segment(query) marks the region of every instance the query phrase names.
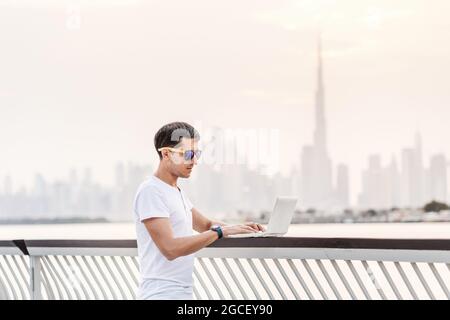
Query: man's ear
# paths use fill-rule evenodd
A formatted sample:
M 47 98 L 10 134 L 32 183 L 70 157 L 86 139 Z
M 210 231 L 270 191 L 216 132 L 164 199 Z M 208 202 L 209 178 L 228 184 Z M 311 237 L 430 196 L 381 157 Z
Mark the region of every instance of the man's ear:
M 163 159 L 168 159 L 169 157 L 169 150 L 162 150 L 161 152 Z

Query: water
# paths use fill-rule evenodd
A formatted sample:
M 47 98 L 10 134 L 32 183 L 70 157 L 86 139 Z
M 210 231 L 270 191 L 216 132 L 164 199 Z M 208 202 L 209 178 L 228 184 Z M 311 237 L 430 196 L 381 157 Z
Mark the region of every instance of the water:
M 450 223 L 369 223 L 365 224 L 313 224 L 291 225 L 287 236 L 310 237 L 345 237 L 368 238 L 431 238 L 450 239 Z M 135 239 L 135 229 L 133 223 L 88 223 L 84 224 L 54 224 L 32 225 L 0 225 L 0 240 L 23 239 Z

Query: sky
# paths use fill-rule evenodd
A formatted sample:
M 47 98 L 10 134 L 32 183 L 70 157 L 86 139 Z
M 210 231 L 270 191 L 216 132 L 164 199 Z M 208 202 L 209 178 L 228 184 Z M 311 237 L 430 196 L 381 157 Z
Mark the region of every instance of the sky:
M 266 128 L 280 131 L 280 171 L 286 174 L 299 163 L 301 146 L 312 143 L 314 124 L 314 97 L 316 85 L 317 49 L 318 35 L 322 35 L 329 149 L 334 164 L 344 163 L 350 166 L 352 199 L 359 189 L 361 169 L 365 168 L 369 154 L 380 153 L 386 162 L 403 148 L 413 145 L 414 134 L 418 129 L 422 133 L 425 157 L 442 152 L 450 156 L 450 125 L 450 41 L 449 0 L 345 0 L 333 1 L 317 0 L 175 1 L 167 0 L 138 1 L 40 1 L 0 0 L 0 178 L 8 174 L 19 184 L 31 183 L 36 171 L 51 179 L 66 177 L 70 168 L 92 167 L 97 179 L 109 184 L 113 179 L 113 167 L 119 161 L 142 163 L 155 162 L 157 158 L 153 148 L 153 135 L 159 127 L 170 121 L 183 120 L 206 128 L 251 129 Z

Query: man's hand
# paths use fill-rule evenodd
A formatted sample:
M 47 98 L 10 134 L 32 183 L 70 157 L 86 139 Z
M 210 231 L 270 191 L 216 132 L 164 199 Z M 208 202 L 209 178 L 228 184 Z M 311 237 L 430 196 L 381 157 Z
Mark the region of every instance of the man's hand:
M 243 225 L 245 225 L 250 227 L 257 231 L 257 232 L 260 231 L 264 232 L 266 230 L 261 224 L 253 222 L 248 222 Z
M 250 226 L 246 225 L 225 225 L 227 226 L 222 226 L 222 228 L 223 236 L 226 237 L 230 235 L 240 234 L 249 233 L 254 233 L 258 231 L 256 230 Z

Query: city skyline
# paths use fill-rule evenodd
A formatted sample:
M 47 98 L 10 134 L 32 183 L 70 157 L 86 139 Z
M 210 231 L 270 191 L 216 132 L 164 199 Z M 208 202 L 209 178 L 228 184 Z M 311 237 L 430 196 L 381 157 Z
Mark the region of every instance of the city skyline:
M 277 195 L 293 195 L 301 197 L 298 208 L 305 209 L 320 209 L 331 212 L 342 212 L 346 209 L 365 210 L 369 209 L 418 208 L 433 200 L 444 202 L 450 200 L 448 178 L 449 159 L 443 154 L 435 154 L 426 166 L 421 152 L 422 144 L 420 134 L 416 133 L 413 147 L 405 147 L 392 157 L 390 163 L 384 163 L 379 154 L 369 155 L 366 169 L 361 172 L 363 189 L 358 190 L 358 201 L 347 206 L 342 202 L 335 200 L 348 198 L 348 168 L 344 165 L 338 165 L 336 172 L 336 187 L 332 192 L 334 198 L 331 206 L 315 206 L 310 203 L 302 202 L 301 175 L 295 171 L 289 176 L 278 174 L 268 176 L 243 164 L 223 164 L 219 167 L 204 165 L 198 166 L 190 179 L 180 179 L 179 183 L 187 192 L 193 201 L 195 206 L 207 214 L 225 216 L 232 219 L 247 214 L 256 215 L 270 210 Z M 14 187 L 14 180 L 10 177 L 0 177 L 0 219 L 33 219 L 102 218 L 122 221 L 131 219 L 132 203 L 137 186 L 155 170 L 150 164 L 141 165 L 130 162 L 126 163 L 121 162 L 116 164 L 112 174 L 114 183 L 110 186 L 106 186 L 97 181 L 92 168 L 70 169 L 65 177 L 54 181 L 49 181 L 41 174 L 36 174 L 31 188 Z
M 264 174 L 263 165 L 258 156 L 276 151 L 261 148 L 261 140 L 265 140 L 265 147 L 279 146 L 279 142 L 273 143 L 273 138 L 280 138 L 268 131 L 255 139 L 246 141 L 248 132 L 226 136 L 226 130 L 219 128 L 208 130 L 206 146 L 210 152 L 210 140 L 213 144 L 210 162 L 200 164 L 189 183 L 179 181 L 189 192 L 199 207 L 213 213 L 259 212 L 269 210 L 273 199 L 280 194 L 299 196 L 300 208 L 332 211 L 352 208 L 365 209 L 385 209 L 394 207 L 415 208 L 423 206 L 427 201 L 436 200 L 446 202 L 449 198 L 448 175 L 450 163 L 445 154 L 439 153 L 431 155 L 428 167 L 424 158 L 421 132 L 416 132 L 413 147 L 402 147 L 398 158 L 392 153 L 389 165 L 383 163 L 381 154 L 371 153 L 368 157 L 367 165 L 361 172 L 361 188 L 356 190 L 357 200 L 351 200 L 350 190 L 355 190 L 355 186 L 351 184 L 349 174 L 351 168 L 345 163 L 335 164 L 329 152 L 326 94 L 321 34 L 317 41 L 316 85 L 314 111 L 313 144 L 301 146 L 299 162 L 287 176 L 275 171 L 270 175 Z M 36 218 L 40 215 L 54 217 L 81 216 L 95 218 L 106 216 L 112 219 L 127 219 L 135 189 L 156 166 L 154 162 L 142 166 L 128 161 L 127 171 L 122 161 L 114 167 L 113 184 L 106 186 L 93 179 L 92 167 L 83 168 L 83 178 L 79 179 L 77 170 L 71 169 L 66 179 L 48 182 L 41 173 L 36 173 L 34 183 L 29 190 L 23 186 L 14 187 L 12 177 L 5 176 L 0 187 L 0 216 L 10 216 L 17 212 L 28 212 Z M 252 144 L 258 144 L 257 149 L 247 149 Z M 217 152 L 229 160 L 218 159 Z M 253 139 L 258 134 L 255 130 L 250 135 Z
M 323 81 L 326 86 L 328 153 L 333 162 L 333 180 L 337 179 L 339 163 L 349 167 L 350 202 L 357 203 L 362 184 L 361 172 L 366 169 L 367 159 L 373 153 L 380 154 L 382 162 L 389 162 L 392 155 L 408 145 L 415 131 L 420 131 L 423 139 L 424 166 L 434 154 L 450 155 L 450 145 L 444 139 L 450 135 L 448 123 L 450 116 L 450 47 L 446 41 L 450 23 L 445 14 L 450 9 L 448 0 L 436 0 L 431 7 L 425 0 L 405 1 L 293 1 L 249 1 L 237 12 L 231 3 L 223 3 L 219 9 L 205 0 L 178 4 L 185 14 L 178 14 L 170 3 L 124 2 L 119 6 L 82 1 L 75 11 L 65 3 L 54 1 L 35 3 L 18 0 L 1 2 L 0 16 L 7 27 L 0 31 L 4 44 L 0 66 L 0 143 L 1 147 L 0 176 L 11 175 L 15 185 L 30 185 L 33 173 L 40 172 L 51 181 L 64 176 L 68 168 L 90 166 L 103 185 L 113 185 L 110 169 L 121 160 L 155 165 L 157 158 L 152 145 L 153 134 L 165 123 L 179 119 L 206 127 L 237 128 L 272 128 L 280 131 L 280 171 L 286 177 L 299 162 L 301 147 L 314 144 L 314 121 L 317 66 L 316 42 L 318 30 L 322 30 L 324 73 Z M 345 168 L 341 167 L 341 177 L 345 176 Z M 79 21 L 78 27 L 68 22 Z M 104 34 L 116 34 L 113 39 Z

